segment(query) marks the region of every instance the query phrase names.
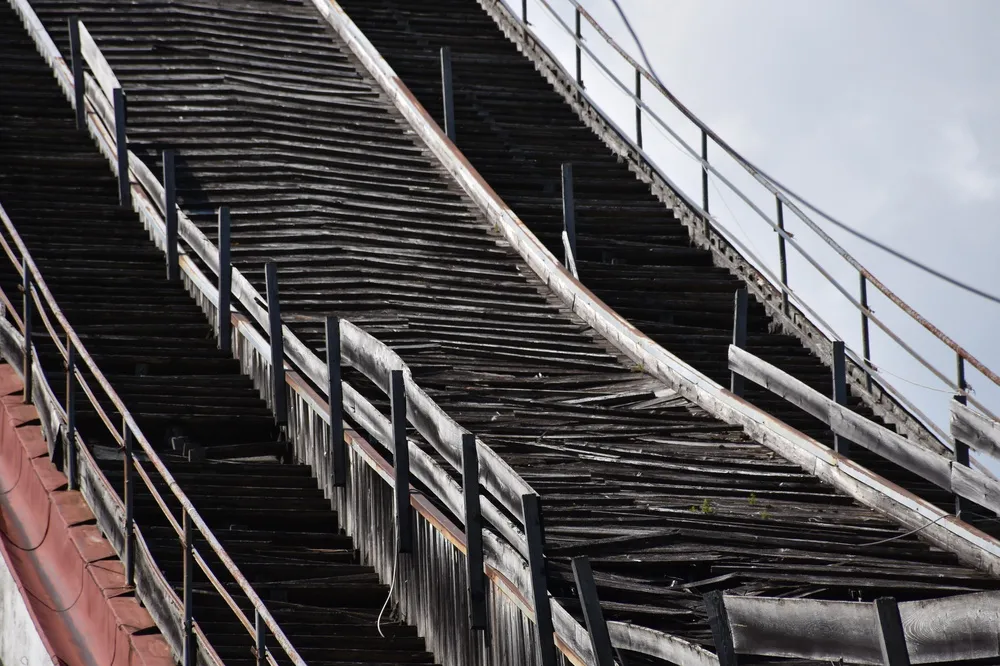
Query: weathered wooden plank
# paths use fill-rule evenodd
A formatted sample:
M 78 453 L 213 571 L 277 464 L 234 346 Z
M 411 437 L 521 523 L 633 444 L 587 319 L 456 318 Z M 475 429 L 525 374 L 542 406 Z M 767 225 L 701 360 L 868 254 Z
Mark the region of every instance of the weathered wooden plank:
M 1000 461 L 1000 423 L 956 401 L 951 401 L 950 423 L 951 433 L 956 439 L 965 443 L 977 452 L 984 453 Z
M 729 365 L 732 370 L 782 397 L 829 425 L 834 432 L 894 462 L 945 489 L 951 489 L 951 461 L 946 457 L 915 446 L 899 435 L 853 412 L 809 387 L 799 380 L 748 352 L 731 345 L 729 349 Z
M 112 99 L 114 89 L 123 88 L 108 62 L 83 22 L 79 21 L 79 30 L 81 51 L 84 58 L 89 65 L 102 90 L 110 101 Z

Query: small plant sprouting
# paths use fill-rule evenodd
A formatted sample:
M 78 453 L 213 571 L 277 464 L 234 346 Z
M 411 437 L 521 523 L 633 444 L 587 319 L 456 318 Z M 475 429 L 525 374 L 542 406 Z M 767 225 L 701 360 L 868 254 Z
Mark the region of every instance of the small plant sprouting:
M 711 514 L 715 512 L 715 510 L 708 498 L 704 498 L 700 508 L 701 513 L 706 514 Z
M 771 514 L 765 509 L 759 514 L 760 519 L 766 520 L 770 518 Z
M 757 498 L 755 493 L 751 492 L 748 498 L 748 504 L 752 506 L 756 505 L 757 503 Z

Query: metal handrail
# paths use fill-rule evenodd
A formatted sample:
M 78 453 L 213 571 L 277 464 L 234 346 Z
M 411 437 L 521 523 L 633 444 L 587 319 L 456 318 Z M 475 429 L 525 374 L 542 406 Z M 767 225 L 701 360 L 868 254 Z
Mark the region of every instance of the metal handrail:
M 624 93 L 637 106 L 635 140 L 620 130 L 621 135 L 655 168 L 653 161 L 640 144 L 642 117 L 648 117 L 676 141 L 687 155 L 698 163 L 704 174 L 711 174 L 735 194 L 778 234 L 780 252 L 788 243 L 861 313 L 863 328 L 872 321 L 897 345 L 935 376 L 947 389 L 965 398 L 985 413 L 996 418 L 988 408 L 970 394 L 970 386 L 964 379 L 964 368 L 960 367 L 957 380 L 953 380 L 918 352 L 886 323 L 876 316 L 863 300 L 856 298 L 786 231 L 781 219 L 773 220 L 714 166 L 707 159 L 706 142 L 709 138 L 775 198 L 779 210 L 788 208 L 828 246 L 833 249 L 858 273 L 863 284 L 870 283 L 903 312 L 955 353 L 960 366 L 967 363 L 999 387 L 1000 376 L 936 327 L 888 287 L 832 238 L 795 203 L 810 205 L 746 159 L 702 121 L 650 72 L 633 58 L 582 6 L 578 0 L 566 0 L 577 17 L 577 25 L 571 27 L 548 0 L 536 0 L 553 18 L 562 31 L 573 41 L 578 75 L 582 70 L 582 58 L 584 54 L 619 91 Z M 584 19 L 597 33 L 636 73 L 636 84 L 643 78 L 702 133 L 702 153 L 696 151 L 642 99 L 641 94 L 622 81 L 588 45 L 578 28 L 580 18 Z M 787 280 L 776 276 L 759 257 L 719 224 L 707 210 L 664 177 L 695 213 L 703 218 L 740 250 L 781 294 L 784 302 L 792 300 L 824 328 L 832 339 L 841 339 L 835 329 L 827 323 L 787 284 Z M 933 431 L 947 440 L 951 439 L 940 427 L 925 416 L 890 383 L 873 363 L 867 349 L 864 354 L 848 353 L 868 376 L 873 376 Z M 519 15 L 511 0 L 491 0 L 507 4 L 508 14 L 540 45 L 544 43 L 527 22 L 527 2 L 522 2 Z M 575 81 L 578 92 L 589 99 L 578 76 Z M 704 203 L 708 197 L 708 180 L 702 180 Z
M 306 665 L 275 621 L 260 598 L 209 528 L 147 439 L 123 401 L 111 385 L 59 307 L 36 264 L 7 213 L 0 203 L 0 221 L 13 243 L 13 248 L 4 238 L 1 246 L 28 290 L 40 314 L 48 309 L 59 330 L 47 327 L 47 332 L 75 381 L 79 382 L 92 406 L 97 410 L 112 436 L 121 445 L 132 438 L 181 506 L 184 522 L 190 521 L 262 617 L 289 658 L 298 666 Z M 185 548 L 190 549 L 220 594 L 227 595 L 225 589 L 190 543 L 185 540 L 184 531 L 170 512 L 151 478 L 131 451 L 126 448 L 125 453 L 155 499 Z M 134 584 L 134 554 L 135 521 L 124 526 L 126 546 L 120 555 L 126 560 L 127 584 Z M 116 429 L 83 373 L 85 366 L 105 397 L 122 417 L 122 431 Z M 69 432 L 67 459 L 75 459 L 77 441 L 82 447 L 83 441 L 77 432 Z M 26 344 L 29 362 L 38 361 L 34 343 L 29 340 Z M 126 517 L 133 513 L 131 492 L 126 491 Z M 31 313 L 23 313 L 20 330 L 23 335 Z M 72 415 L 61 414 L 64 426 L 68 428 Z M 69 368 L 71 348 L 78 365 Z M 241 623 L 249 626 L 249 620 L 239 611 Z M 185 589 L 192 583 L 185 575 Z M 71 487 L 76 486 L 76 479 L 70 479 Z M 60 338 L 66 339 L 66 346 L 61 345 Z

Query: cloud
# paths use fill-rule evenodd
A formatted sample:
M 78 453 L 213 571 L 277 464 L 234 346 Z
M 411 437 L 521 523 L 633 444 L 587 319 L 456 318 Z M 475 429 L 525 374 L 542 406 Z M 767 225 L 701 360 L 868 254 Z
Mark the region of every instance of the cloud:
M 942 158 L 936 163 L 935 174 L 941 178 L 946 190 L 955 194 L 962 204 L 986 202 L 995 200 L 1000 183 L 1000 178 L 995 171 L 983 162 L 980 142 L 967 124 L 953 121 L 941 127 Z

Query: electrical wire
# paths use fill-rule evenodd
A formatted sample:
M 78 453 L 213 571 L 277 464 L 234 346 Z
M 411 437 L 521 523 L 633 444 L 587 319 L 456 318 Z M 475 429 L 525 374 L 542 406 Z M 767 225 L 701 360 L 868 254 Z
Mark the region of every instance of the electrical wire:
M 913 258 L 857 230 L 822 210 L 755 165 L 726 143 L 724 149 L 746 168 L 760 176 L 771 185 L 840 229 L 914 267 L 965 291 L 994 303 L 1000 304 L 1000 297 L 978 288 L 945 274 L 921 261 Z M 647 71 L 661 88 L 666 88 L 649 59 L 643 45 L 618 0 L 610 0 L 638 49 Z
M 856 547 L 868 547 L 880 545 L 907 537 L 917 533 L 933 525 L 946 518 L 953 517 L 949 514 L 944 514 L 920 527 L 911 530 L 902 534 L 876 541 L 867 543 L 856 544 Z

